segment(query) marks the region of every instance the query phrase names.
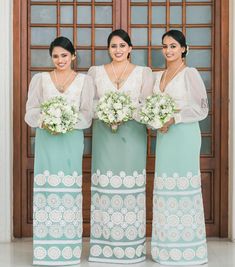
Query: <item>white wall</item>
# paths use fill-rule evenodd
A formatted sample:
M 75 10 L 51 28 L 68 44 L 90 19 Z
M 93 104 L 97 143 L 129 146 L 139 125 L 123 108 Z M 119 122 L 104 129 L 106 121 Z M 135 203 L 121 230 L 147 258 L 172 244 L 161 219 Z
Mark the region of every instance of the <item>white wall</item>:
M 12 0 L 0 0 L 0 31 L 1 35 L 0 48 L 0 242 L 6 242 L 11 240 L 12 226 L 12 195 L 11 191 L 12 185 L 12 108 L 13 110 L 12 103 Z
M 234 131 L 235 123 L 235 115 L 234 113 L 235 109 L 234 104 L 235 106 L 235 95 L 234 91 L 235 83 L 235 18 L 234 20 L 235 12 L 235 7 L 234 0 L 230 0 L 230 8 L 229 6 L 230 14 L 230 21 L 229 25 L 230 27 L 229 32 L 230 36 L 229 45 L 229 65 L 230 63 L 229 72 L 230 75 L 229 80 L 229 136 L 229 238 L 235 242 L 235 185 L 235 161 L 234 163 L 235 157 L 235 129 Z

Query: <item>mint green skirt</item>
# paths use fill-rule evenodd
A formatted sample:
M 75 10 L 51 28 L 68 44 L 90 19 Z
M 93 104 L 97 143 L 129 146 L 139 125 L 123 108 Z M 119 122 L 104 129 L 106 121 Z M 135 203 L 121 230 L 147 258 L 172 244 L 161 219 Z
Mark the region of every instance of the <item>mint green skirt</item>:
M 75 130 L 69 133 L 57 135 L 52 135 L 42 129 L 37 128 L 36 132 L 35 153 L 34 179 L 33 212 L 33 265 L 39 265 L 52 266 L 77 264 L 80 262 L 82 238 L 82 196 L 81 192 L 82 188 L 82 161 L 84 141 L 83 132 L 79 130 Z
M 198 122 L 193 123 L 182 123 L 171 126 L 166 134 L 157 133 L 156 154 L 156 167 L 153 197 L 153 211 L 152 234 L 151 251 L 153 260 L 161 264 L 170 265 L 192 265 L 203 264 L 207 262 L 207 249 L 205 227 L 204 213 L 201 189 L 200 160 L 201 134 Z
M 145 175 L 146 159 L 147 136 L 145 126 L 135 121 L 130 121 L 121 125 L 116 133 L 112 133 L 111 129 L 99 120 L 95 120 L 93 124 L 92 155 L 92 185 L 91 190 L 92 194 L 91 205 L 91 229 L 90 252 L 89 261 L 120 264 L 136 263 L 145 260 L 145 227 L 146 229 L 145 191 L 146 173 Z

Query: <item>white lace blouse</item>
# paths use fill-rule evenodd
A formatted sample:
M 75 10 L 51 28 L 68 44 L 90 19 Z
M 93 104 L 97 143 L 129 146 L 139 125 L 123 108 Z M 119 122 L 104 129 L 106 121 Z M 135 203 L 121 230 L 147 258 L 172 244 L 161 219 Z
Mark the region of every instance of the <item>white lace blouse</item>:
M 118 90 L 114 83 L 110 79 L 105 69 L 104 65 L 100 66 L 93 66 L 89 69 L 88 74 L 93 78 L 95 86 L 95 96 L 93 106 L 93 110 L 95 110 L 97 103 L 102 96 L 106 93 L 112 91 L 124 92 L 130 95 L 131 99 L 133 103 L 137 108 L 144 101 L 146 97 L 152 94 L 153 82 L 153 77 L 151 69 L 148 67 L 136 66 L 130 74 L 122 86 Z M 138 121 L 138 116 L 136 115 L 133 117 Z
M 28 125 L 32 127 L 40 127 L 39 123 L 40 111 L 40 105 L 45 101 L 53 97 L 58 96 L 64 96 L 70 105 L 75 105 L 79 111 L 79 120 L 75 128 L 78 129 L 82 129 L 89 128 L 91 124 L 92 120 L 92 106 L 94 94 L 94 87 L 92 79 L 87 75 L 82 74 L 78 74 L 70 85 L 64 93 L 59 92 L 56 88 L 50 76 L 49 72 L 42 72 L 34 75 L 31 81 L 29 86 L 28 99 L 26 105 L 26 109 L 25 120 Z
M 202 120 L 206 118 L 208 114 L 208 105 L 206 89 L 201 77 L 198 71 L 194 68 L 189 67 L 185 67 L 182 71 L 177 74 L 167 85 L 163 93 L 170 95 L 175 100 L 177 107 L 180 111 L 174 115 L 175 122 L 176 124 L 181 122 L 184 123 L 193 122 Z M 152 92 L 158 93 L 162 93 L 160 90 L 160 83 L 163 71 L 154 73 L 156 74 L 156 79 L 154 87 Z

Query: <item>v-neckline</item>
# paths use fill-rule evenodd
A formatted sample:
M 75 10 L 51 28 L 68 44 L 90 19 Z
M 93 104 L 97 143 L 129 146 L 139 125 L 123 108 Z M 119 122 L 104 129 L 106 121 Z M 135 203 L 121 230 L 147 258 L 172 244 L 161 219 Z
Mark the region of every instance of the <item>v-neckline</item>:
M 166 90 L 168 86 L 175 78 L 179 76 L 179 74 L 183 73 L 184 72 L 187 67 L 188 69 L 188 66 L 186 66 L 180 71 L 168 82 L 163 91 L 162 91 L 160 87 L 163 76 L 163 75 L 165 71 L 162 71 L 162 73 L 159 80 L 159 91 L 163 94 Z
M 123 89 L 129 78 L 134 72 L 138 66 L 136 65 L 130 73 L 125 81 L 121 87 L 119 88 L 116 87 L 110 78 L 105 68 L 105 65 L 102 65 L 104 71 L 107 78 L 112 85 L 115 89 L 117 91 L 121 91 Z
M 69 85 L 70 86 L 67 86 L 66 90 L 64 92 L 60 92 L 56 87 L 55 83 L 54 83 L 50 74 L 50 72 L 47 72 L 52 85 L 53 85 L 53 87 L 58 93 L 63 95 L 66 94 L 67 94 L 67 93 L 70 89 L 73 84 L 79 75 L 79 74 L 78 72 L 72 81 Z

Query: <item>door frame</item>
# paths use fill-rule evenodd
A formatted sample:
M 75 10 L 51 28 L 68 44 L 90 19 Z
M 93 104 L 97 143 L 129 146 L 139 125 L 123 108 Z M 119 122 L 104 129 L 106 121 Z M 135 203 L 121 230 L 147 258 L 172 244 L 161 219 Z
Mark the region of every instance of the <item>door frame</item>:
M 21 191 L 22 185 L 22 147 L 27 145 L 21 139 L 23 128 L 25 127 L 22 115 L 25 113 L 25 104 L 22 99 L 21 89 L 27 87 L 27 79 L 22 79 L 23 73 L 27 73 L 27 57 L 22 56 L 27 54 L 27 0 L 13 0 L 13 63 L 13 129 L 13 215 L 13 233 L 14 237 L 22 237 L 22 199 L 29 196 L 23 196 Z M 214 6 L 216 10 L 217 17 L 215 18 L 216 32 L 217 39 L 214 41 L 216 45 L 216 51 L 222 52 L 215 62 L 215 83 L 219 83 L 220 87 L 217 97 L 218 101 L 214 104 L 220 113 L 221 123 L 215 123 L 214 127 L 220 127 L 220 155 L 218 164 L 220 165 L 220 201 L 220 214 L 219 237 L 228 237 L 228 134 L 229 118 L 228 114 L 229 98 L 229 49 L 228 45 L 229 39 L 229 0 L 217 0 Z M 124 13 L 127 15 L 128 10 L 126 5 L 129 4 L 129 1 L 118 0 L 123 7 Z M 126 22 L 121 19 L 119 25 L 128 31 Z

